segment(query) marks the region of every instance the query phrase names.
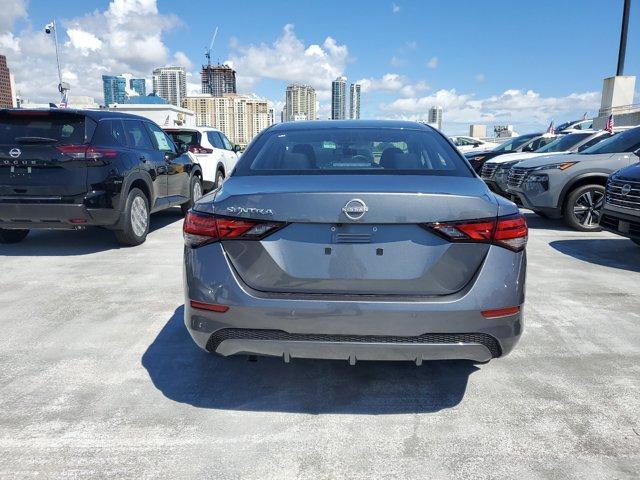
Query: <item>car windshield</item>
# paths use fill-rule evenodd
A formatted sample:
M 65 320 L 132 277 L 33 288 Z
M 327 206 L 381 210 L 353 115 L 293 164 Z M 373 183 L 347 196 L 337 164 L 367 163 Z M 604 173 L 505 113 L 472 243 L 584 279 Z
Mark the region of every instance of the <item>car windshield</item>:
M 503 153 L 508 152 L 513 152 L 521 146 L 537 136 L 539 134 L 532 134 L 528 135 L 524 135 L 516 137 L 503 143 L 491 151 L 495 152 L 499 152 Z
M 85 117 L 81 115 L 65 113 L 55 113 L 35 111 L 29 112 L 8 112 L 0 116 L 0 144 L 38 143 L 81 144 L 86 142 L 85 133 Z
M 394 128 L 309 128 L 266 132 L 244 153 L 233 175 L 283 175 L 287 174 L 308 175 L 359 174 L 415 174 L 471 177 L 472 173 L 460 156 L 440 134 L 431 130 L 418 130 Z
M 615 135 L 581 152 L 583 154 L 601 154 L 612 153 L 633 152 L 640 148 L 640 127 L 638 127 Z
M 560 137 L 536 151 L 538 153 L 542 153 L 559 152 L 568 151 L 587 138 L 594 133 L 574 133 Z

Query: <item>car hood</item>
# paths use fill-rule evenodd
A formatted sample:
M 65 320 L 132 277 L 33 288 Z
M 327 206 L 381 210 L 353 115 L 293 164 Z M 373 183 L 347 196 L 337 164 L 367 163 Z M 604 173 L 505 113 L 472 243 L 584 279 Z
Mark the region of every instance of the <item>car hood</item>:
M 567 152 L 536 153 L 534 152 L 521 152 L 517 153 L 513 153 L 503 154 L 496 157 L 488 161 L 487 163 L 503 163 L 515 161 L 520 161 L 532 158 L 554 155 Z
M 632 155 L 629 153 L 615 154 L 608 153 L 606 154 L 556 154 L 544 155 L 522 161 L 516 166 L 524 168 L 532 168 L 547 164 L 569 162 L 596 161 L 605 160 L 612 157 L 620 155 Z
M 635 180 L 640 181 L 640 162 L 634 164 L 621 169 L 615 172 L 615 175 L 623 178 L 629 180 Z

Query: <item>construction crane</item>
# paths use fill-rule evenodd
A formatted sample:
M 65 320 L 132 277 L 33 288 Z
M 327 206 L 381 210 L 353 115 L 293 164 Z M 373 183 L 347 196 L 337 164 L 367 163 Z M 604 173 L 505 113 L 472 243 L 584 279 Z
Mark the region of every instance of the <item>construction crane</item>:
M 205 56 L 207 59 L 207 65 L 210 66 L 211 64 L 211 51 L 215 42 L 218 31 L 218 26 L 216 26 L 215 29 L 212 39 L 209 46 L 205 51 Z

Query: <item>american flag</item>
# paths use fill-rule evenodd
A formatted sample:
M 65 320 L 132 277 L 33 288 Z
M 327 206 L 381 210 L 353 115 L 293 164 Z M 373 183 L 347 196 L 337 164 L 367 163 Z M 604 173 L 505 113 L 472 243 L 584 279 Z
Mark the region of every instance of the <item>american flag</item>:
M 169 126 L 170 124 L 170 117 L 168 114 L 166 118 L 163 126 Z
M 549 126 L 546 131 L 547 134 L 553 134 L 555 133 L 554 124 L 553 120 L 552 120 Z
M 604 129 L 604 130 L 609 132 L 609 133 L 613 134 L 614 122 L 613 114 L 611 114 L 608 118 L 606 125 Z
M 62 96 L 60 105 L 58 106 L 61 108 L 67 108 L 68 106 L 68 93 L 66 90 L 62 92 Z

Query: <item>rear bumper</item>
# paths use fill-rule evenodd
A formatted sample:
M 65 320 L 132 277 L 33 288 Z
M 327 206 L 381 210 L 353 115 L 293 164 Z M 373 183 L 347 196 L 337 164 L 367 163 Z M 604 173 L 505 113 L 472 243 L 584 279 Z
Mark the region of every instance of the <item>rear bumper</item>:
M 0 228 L 11 229 L 71 229 L 86 226 L 114 226 L 119 221 L 120 212 L 114 209 L 95 209 L 87 208 L 84 204 L 36 203 L 12 203 L 0 202 Z
M 486 361 L 494 357 L 506 355 L 517 343 L 523 329 L 523 312 L 499 318 L 485 318 L 480 312 L 484 310 L 523 304 L 526 269 L 525 253 L 514 253 L 499 247 L 491 247 L 483 266 L 473 280 L 459 294 L 432 298 L 416 297 L 410 298 L 322 295 L 297 296 L 253 291 L 237 277 L 220 244 L 212 244 L 198 249 L 185 249 L 185 324 L 195 342 L 202 348 L 222 355 L 249 354 L 280 356 L 284 358 L 309 358 L 363 360 L 401 360 L 464 359 Z M 189 300 L 226 305 L 230 309 L 223 313 L 192 308 Z

